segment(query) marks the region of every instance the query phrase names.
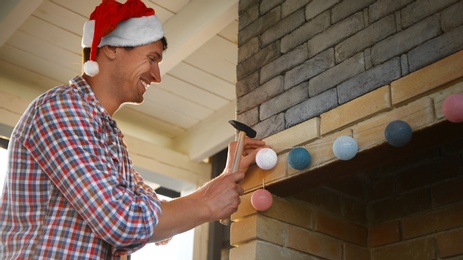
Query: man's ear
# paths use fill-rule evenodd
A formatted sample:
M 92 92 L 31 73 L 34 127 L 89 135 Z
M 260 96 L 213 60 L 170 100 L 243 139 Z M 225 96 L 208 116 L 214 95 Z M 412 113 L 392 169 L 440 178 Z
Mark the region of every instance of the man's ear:
M 108 59 L 112 60 L 116 58 L 117 54 L 117 47 L 105 45 L 106 46 L 101 47 L 100 50 L 101 51 L 105 54 L 104 55 L 108 57 Z

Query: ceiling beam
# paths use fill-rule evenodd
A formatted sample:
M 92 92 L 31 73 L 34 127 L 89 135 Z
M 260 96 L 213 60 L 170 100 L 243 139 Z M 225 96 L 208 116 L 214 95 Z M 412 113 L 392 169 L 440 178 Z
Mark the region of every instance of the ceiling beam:
M 235 118 L 235 100 L 233 100 L 216 112 L 181 136 L 173 140 L 172 146 L 183 153 L 187 154 L 190 160 L 198 162 L 208 158 L 226 148 L 227 148 L 228 143 L 234 140 L 236 130 L 228 123 L 228 121 Z
M 18 30 L 18 29 L 31 14 L 42 4 L 43 0 L 2 0 L 0 15 L 0 48 L 10 38 L 12 34 Z
M 173 17 L 167 21 L 164 25 L 165 34 L 169 45 L 168 50 L 165 52 L 161 68 L 163 75 L 167 73 L 201 46 L 213 37 L 233 21 L 238 18 L 238 0 L 195 0 L 188 4 Z

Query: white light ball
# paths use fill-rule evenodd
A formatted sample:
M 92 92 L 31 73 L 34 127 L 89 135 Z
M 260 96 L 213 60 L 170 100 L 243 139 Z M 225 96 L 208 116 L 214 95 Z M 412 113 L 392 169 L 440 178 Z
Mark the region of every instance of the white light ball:
M 339 136 L 335 141 L 332 148 L 335 155 L 335 156 L 341 160 L 349 160 L 353 158 L 357 154 L 358 150 L 358 145 L 356 141 L 352 137 L 348 136 Z
M 267 170 L 272 169 L 276 165 L 278 157 L 275 151 L 269 148 L 262 148 L 261 151 L 260 149 L 256 155 L 255 161 L 256 159 L 256 164 L 262 169 Z

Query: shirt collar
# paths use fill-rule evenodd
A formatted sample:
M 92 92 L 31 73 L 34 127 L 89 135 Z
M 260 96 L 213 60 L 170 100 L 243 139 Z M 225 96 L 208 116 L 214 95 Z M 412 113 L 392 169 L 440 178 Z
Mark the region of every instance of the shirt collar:
M 97 98 L 92 88 L 82 76 L 78 75 L 73 78 L 69 81 L 69 85 L 73 88 L 77 90 L 81 96 L 90 102 L 94 104 L 95 109 L 97 109 L 102 116 L 102 118 L 109 122 L 112 127 L 117 128 L 117 126 L 116 122 L 109 114 L 104 108 Z

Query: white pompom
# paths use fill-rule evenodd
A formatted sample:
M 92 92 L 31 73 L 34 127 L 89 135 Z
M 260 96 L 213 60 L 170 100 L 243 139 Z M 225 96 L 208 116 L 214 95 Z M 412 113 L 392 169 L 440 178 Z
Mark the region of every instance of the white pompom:
M 95 61 L 88 61 L 84 63 L 84 73 L 91 77 L 92 77 L 98 74 L 99 72 L 99 67 L 97 62 Z

